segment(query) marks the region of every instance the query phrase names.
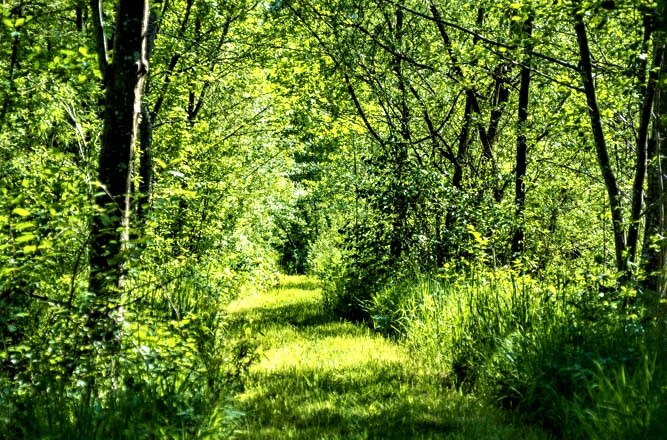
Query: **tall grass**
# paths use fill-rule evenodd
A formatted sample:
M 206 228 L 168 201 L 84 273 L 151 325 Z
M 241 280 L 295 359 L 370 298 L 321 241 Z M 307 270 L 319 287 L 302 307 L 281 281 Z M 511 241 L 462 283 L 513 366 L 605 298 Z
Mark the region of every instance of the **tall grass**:
M 624 296 L 635 295 L 633 289 L 620 291 L 607 288 L 615 283 L 614 278 L 601 274 L 572 273 L 565 277 L 537 280 L 517 270 L 506 269 L 491 271 L 469 266 L 463 275 L 456 275 L 453 268 L 436 275 L 424 275 L 388 285 L 365 304 L 378 329 L 400 334 L 411 350 L 433 368 L 441 369 L 443 379 L 452 386 L 485 395 L 500 405 L 517 411 L 529 421 L 541 424 L 557 435 L 569 438 L 642 438 L 659 433 L 663 438 L 667 428 L 665 397 L 667 390 L 667 361 L 660 337 L 663 333 L 655 322 L 644 318 L 642 309 L 629 306 Z
M 667 438 L 667 381 L 665 370 L 658 365 L 658 356 L 644 352 L 641 361 L 629 368 L 624 365 L 606 368 L 598 362 L 592 378 L 586 385 L 586 392 L 575 401 L 571 409 L 587 438 L 594 439 L 632 439 Z

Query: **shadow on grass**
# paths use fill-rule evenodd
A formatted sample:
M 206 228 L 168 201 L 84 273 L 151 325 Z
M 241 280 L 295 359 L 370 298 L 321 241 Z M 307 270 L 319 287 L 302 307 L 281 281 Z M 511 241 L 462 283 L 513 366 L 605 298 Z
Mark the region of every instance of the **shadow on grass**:
M 322 325 L 337 320 L 333 315 L 324 311 L 323 307 L 320 303 L 308 301 L 259 306 L 240 312 L 233 319 L 251 321 L 260 326 L 267 325 L 276 325 L 284 324 L 299 327 L 305 327 Z
M 444 382 L 441 374 L 421 372 L 397 346 L 373 335 L 367 329 L 339 320 L 325 311 L 314 290 L 317 284 L 305 278 L 286 278 L 278 289 L 267 295 L 255 297 L 236 309 L 235 318 L 265 329 L 262 343 L 267 349 L 266 357 L 248 373 L 245 391 L 237 397 L 237 404 L 245 413 L 245 428 L 236 432 L 233 438 L 256 439 L 306 439 L 310 440 L 333 439 L 527 439 L 544 438 L 514 427 L 476 399 L 461 395 L 442 386 Z
M 272 373 L 257 373 L 253 380 L 259 385 L 241 399 L 247 418 L 247 428 L 236 438 L 253 439 L 376 439 L 380 440 L 405 439 L 446 439 L 459 440 L 522 439 L 543 440 L 549 438 L 538 430 L 514 424 L 494 409 L 481 404 L 479 400 L 433 384 L 428 377 L 421 376 L 399 364 L 388 364 L 381 366 L 326 371 L 319 369 L 296 369 L 276 371 Z
M 434 393 L 415 385 L 418 381 L 406 376 L 400 365 L 386 365 L 378 369 L 361 368 L 338 371 L 299 370 L 283 371 L 263 375 L 255 379 L 262 383 L 261 392 L 248 394 L 244 402 L 248 418 L 253 421 L 246 434 L 248 438 L 347 439 L 408 439 L 445 438 L 453 432 L 462 431 L 461 419 L 443 416 L 447 413 L 446 400 L 434 398 Z

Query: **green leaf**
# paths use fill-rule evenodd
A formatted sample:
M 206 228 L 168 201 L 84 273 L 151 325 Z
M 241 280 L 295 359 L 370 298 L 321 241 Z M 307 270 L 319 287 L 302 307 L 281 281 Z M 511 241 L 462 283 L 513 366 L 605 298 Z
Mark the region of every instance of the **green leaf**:
M 8 276 L 17 271 L 19 269 L 15 267 L 6 267 L 1 269 L 0 270 L 0 275 L 4 277 L 4 276 Z
M 23 243 L 31 241 L 35 239 L 36 239 L 37 236 L 34 234 L 23 234 L 25 235 L 21 235 L 14 241 L 17 243 Z
M 12 212 L 12 213 L 22 217 L 26 217 L 26 216 L 30 215 L 30 211 L 26 210 L 27 209 L 16 207 Z
M 19 223 L 13 224 L 12 227 L 13 229 L 18 231 L 33 228 L 37 225 L 33 222 L 21 222 Z
M 23 253 L 26 254 L 33 253 L 37 250 L 37 246 L 35 245 L 28 245 L 23 247 Z
M 154 158 L 154 163 L 158 165 L 159 167 L 163 169 L 167 168 L 167 164 L 162 160 L 158 158 Z

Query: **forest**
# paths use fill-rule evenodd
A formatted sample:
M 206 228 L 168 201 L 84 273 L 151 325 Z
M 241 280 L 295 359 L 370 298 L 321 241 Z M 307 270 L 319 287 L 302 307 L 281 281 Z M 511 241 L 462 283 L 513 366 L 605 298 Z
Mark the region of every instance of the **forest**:
M 667 171 L 667 52 L 667 0 L 0 0 L 0 439 L 217 439 L 221 438 L 382 439 L 667 439 Z

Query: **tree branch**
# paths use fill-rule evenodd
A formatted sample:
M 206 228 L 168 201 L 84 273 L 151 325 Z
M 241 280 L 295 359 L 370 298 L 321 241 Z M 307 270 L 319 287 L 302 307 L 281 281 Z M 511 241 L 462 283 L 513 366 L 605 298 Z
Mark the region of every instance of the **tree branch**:
M 93 17 L 93 25 L 95 32 L 99 68 L 103 78 L 106 80 L 107 70 L 109 64 L 108 43 L 104 26 L 103 0 L 91 0 L 90 5 Z

